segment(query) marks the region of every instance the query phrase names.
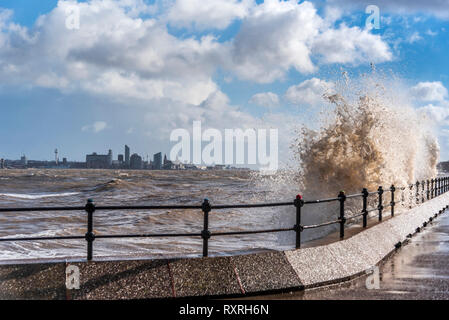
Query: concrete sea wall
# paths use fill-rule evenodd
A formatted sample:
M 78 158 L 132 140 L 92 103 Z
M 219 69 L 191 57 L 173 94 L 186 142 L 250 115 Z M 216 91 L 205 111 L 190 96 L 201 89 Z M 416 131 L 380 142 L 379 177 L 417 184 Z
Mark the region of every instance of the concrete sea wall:
M 179 297 L 196 297 L 241 296 L 255 294 L 300 290 L 344 281 L 363 274 L 388 256 L 403 242 L 431 219 L 449 207 L 449 192 L 440 196 L 344 240 L 321 246 L 281 252 L 273 251 L 255 254 L 227 257 L 126 261 L 60 262 L 14 263 L 4 263 L 0 265 L 0 299 L 155 299 Z M 75 266 L 79 268 L 79 289 L 66 289 L 66 271 L 68 266 Z

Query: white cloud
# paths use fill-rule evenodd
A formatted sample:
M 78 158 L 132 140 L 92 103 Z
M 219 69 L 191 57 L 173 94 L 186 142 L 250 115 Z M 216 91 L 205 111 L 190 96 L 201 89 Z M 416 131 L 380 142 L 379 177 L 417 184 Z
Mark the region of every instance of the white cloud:
M 254 0 L 179 0 L 175 0 L 174 4 L 169 10 L 167 17 L 170 24 L 179 27 L 183 27 L 199 29 L 226 29 L 234 20 L 243 18 L 247 15 L 249 10 L 254 4 Z
M 441 103 L 441 105 L 436 106 L 432 104 L 419 108 L 418 111 L 434 122 L 438 125 L 442 126 L 445 125 L 449 125 L 449 102 L 447 101 Z
M 216 67 L 220 50 L 220 46 L 212 36 L 206 36 L 198 40 L 191 38 L 179 39 L 169 34 L 165 25 L 152 18 L 144 20 L 134 15 L 147 11 L 140 0 L 113 1 L 109 0 L 93 0 L 86 3 L 59 1 L 57 7 L 46 15 L 42 15 L 31 29 L 19 27 L 4 18 L 0 20 L 3 27 L 0 33 L 0 41 L 5 44 L 0 47 L 0 82 L 11 84 L 51 87 L 69 91 L 78 90 L 121 97 L 132 97 L 145 100 L 166 98 L 183 100 L 189 103 L 200 103 L 212 92 L 216 90 L 216 86 L 212 79 L 212 75 Z M 65 29 L 66 9 L 70 5 L 77 5 L 80 10 L 80 30 L 71 30 Z
M 418 99 L 424 101 L 444 101 L 448 95 L 448 91 L 440 81 L 436 81 L 434 82 L 420 82 L 415 86 L 411 88 L 411 94 Z
M 311 78 L 313 79 L 306 80 L 297 85 L 289 87 L 285 95 L 286 100 L 292 103 L 296 104 L 300 104 L 304 103 L 314 105 L 324 101 L 323 99 L 323 95 L 331 91 L 333 87 L 333 84 L 317 78 Z
M 430 29 L 429 28 L 426 32 L 426 34 L 433 37 L 437 35 L 438 35 L 438 31 L 433 31 Z
M 84 132 L 89 132 L 98 133 L 106 129 L 107 127 L 107 123 L 103 121 L 97 121 L 92 124 L 83 126 L 81 129 Z
M 253 95 L 249 101 L 249 103 L 265 107 L 275 107 L 279 106 L 279 98 L 277 94 L 270 92 L 266 92 L 264 93 L 260 93 Z
M 336 63 L 340 63 L 353 65 L 357 65 L 365 63 L 377 63 L 391 60 L 393 56 L 388 45 L 382 39 L 379 35 L 374 35 L 367 30 L 356 27 L 348 27 L 343 24 L 337 29 L 330 29 L 326 30 L 320 34 L 314 39 L 312 48 L 313 52 L 319 55 L 322 62 L 330 64 Z
M 417 31 L 413 33 L 409 36 L 408 41 L 408 42 L 412 44 L 419 41 L 423 39 L 421 35 L 420 37 L 419 31 L 418 33 Z
M 388 61 L 392 59 L 392 54 L 388 46 L 379 35 L 375 35 L 356 27 L 350 28 L 344 25 L 335 29 L 332 24 L 338 17 L 338 12 L 324 19 L 319 16 L 316 9 L 312 3 L 306 1 L 300 4 L 292 0 L 287 1 L 269 0 L 253 8 L 250 13 L 242 22 L 241 28 L 235 39 L 231 44 L 228 64 L 228 68 L 232 70 L 242 79 L 264 83 L 268 83 L 283 78 L 290 69 L 294 69 L 301 73 L 307 74 L 318 70 L 314 60 L 324 63 L 346 63 L 354 65 L 363 63 Z

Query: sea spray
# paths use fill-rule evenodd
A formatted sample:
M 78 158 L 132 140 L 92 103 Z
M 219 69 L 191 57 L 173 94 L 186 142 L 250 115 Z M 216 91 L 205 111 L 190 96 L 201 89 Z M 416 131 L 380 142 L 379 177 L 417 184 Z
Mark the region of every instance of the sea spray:
M 380 186 L 388 187 L 393 184 L 399 187 L 436 176 L 439 147 L 431 126 L 427 119 L 415 109 L 402 80 L 374 71 L 351 79 L 345 71 L 341 78 L 334 82 L 332 89 L 323 94 L 322 112 L 318 114 L 316 123 L 295 127 L 296 137 L 291 145 L 292 160 L 285 169 L 270 177 L 259 177 L 260 181 L 270 187 L 272 197 L 289 197 L 293 199 L 296 193 L 301 193 L 305 199 L 319 199 L 337 196 L 338 192 L 342 190 L 348 194 L 359 193 L 365 187 L 374 192 Z M 303 210 L 302 224 L 314 224 L 336 219 L 338 215 L 338 202 L 306 206 Z M 280 226 L 290 226 L 294 224 L 294 213 L 290 207 L 280 214 Z M 335 229 L 331 227 L 308 230 L 302 237 L 307 240 L 319 237 Z M 361 211 L 361 198 L 360 201 L 352 200 L 347 202 L 347 215 L 355 214 Z M 406 198 L 416 194 L 416 189 L 407 189 L 398 192 L 408 191 Z M 292 238 L 280 237 L 283 244 L 292 243 Z M 368 199 L 371 205 L 377 205 L 375 196 Z M 390 194 L 384 196 L 386 204 Z M 409 201 L 408 205 L 415 201 Z

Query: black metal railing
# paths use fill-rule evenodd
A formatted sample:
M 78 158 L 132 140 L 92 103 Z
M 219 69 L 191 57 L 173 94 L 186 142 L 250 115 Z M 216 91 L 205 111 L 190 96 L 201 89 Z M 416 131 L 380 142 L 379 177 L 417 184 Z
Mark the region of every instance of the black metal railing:
M 344 191 L 340 191 L 337 197 L 317 200 L 304 200 L 301 195 L 297 195 L 295 201 L 272 203 L 225 205 L 212 205 L 206 198 L 201 205 L 172 205 L 150 206 L 96 206 L 92 199 L 88 200 L 85 206 L 61 207 L 35 207 L 13 208 L 0 208 L 0 213 L 7 212 L 30 212 L 53 211 L 77 211 L 84 210 L 87 214 L 87 233 L 83 236 L 56 236 L 40 237 L 0 238 L 0 242 L 67 240 L 85 239 L 87 243 L 87 261 L 93 260 L 93 244 L 96 239 L 125 238 L 185 237 L 202 237 L 203 256 L 207 258 L 209 251 L 209 241 L 210 237 L 237 235 L 243 235 L 295 231 L 296 236 L 295 246 L 298 250 L 301 246 L 301 235 L 305 230 L 323 227 L 339 223 L 339 231 L 341 240 L 345 235 L 345 226 L 347 221 L 362 217 L 362 227 L 366 229 L 369 212 L 378 211 L 378 222 L 382 221 L 385 209 L 390 207 L 390 214 L 393 218 L 395 211 L 395 191 L 400 190 L 404 192 L 408 187 L 397 187 L 393 185 L 385 190 L 381 185 L 376 192 L 369 192 L 365 187 L 359 194 L 346 195 Z M 98 211 L 125 210 L 182 210 L 185 209 L 200 209 L 203 213 L 203 230 L 199 233 L 172 233 L 138 234 L 96 235 L 94 231 L 94 213 Z M 212 210 L 272 207 L 280 207 L 283 206 L 294 206 L 296 210 L 296 222 L 294 226 L 289 228 L 274 228 L 270 229 L 223 232 L 210 232 L 209 227 L 209 214 Z M 337 219 L 318 224 L 305 226 L 301 224 L 302 208 L 306 205 L 325 203 L 339 201 L 339 213 Z M 422 203 L 449 191 L 449 177 L 441 177 L 435 179 L 419 182 L 409 185 L 410 191 L 416 186 L 416 203 Z M 348 199 L 353 199 L 362 197 L 362 211 L 349 217 L 345 217 L 345 204 Z M 377 206 L 369 209 L 368 204 L 369 195 L 378 195 Z M 384 205 L 384 195 L 390 191 L 390 201 L 389 205 Z M 403 195 L 400 202 L 404 202 Z

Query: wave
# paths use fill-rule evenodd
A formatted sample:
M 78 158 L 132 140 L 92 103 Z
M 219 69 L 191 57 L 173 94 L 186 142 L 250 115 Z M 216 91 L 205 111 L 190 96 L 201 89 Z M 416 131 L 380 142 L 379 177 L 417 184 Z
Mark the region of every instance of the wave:
M 56 193 L 36 194 L 25 194 L 5 193 L 0 193 L 0 196 L 4 197 L 21 199 L 32 200 L 55 197 L 64 197 L 73 196 L 79 194 L 79 192 L 68 192 L 66 193 Z
M 113 179 L 105 183 L 102 183 L 97 185 L 90 190 L 91 191 L 101 192 L 108 191 L 118 190 L 123 189 L 127 189 L 131 187 L 135 186 L 135 184 L 127 181 L 122 180 L 117 178 L 118 179 Z
M 291 145 L 292 159 L 285 170 L 280 170 L 274 175 L 267 178 L 259 177 L 270 187 L 273 196 L 294 198 L 295 192 L 300 193 L 307 199 L 334 197 L 342 190 L 348 194 L 357 193 L 365 187 L 372 191 L 376 190 L 380 185 L 387 187 L 393 184 L 397 186 L 405 186 L 411 183 L 435 177 L 437 173 L 436 166 L 439 156 L 439 146 L 431 123 L 414 107 L 414 103 L 402 81 L 393 75 L 385 75 L 374 70 L 372 73 L 362 75 L 353 79 L 345 71 L 341 78 L 334 82 L 332 89 L 324 94 L 322 108 L 315 121 L 309 122 L 305 125 L 298 125 L 295 130 L 295 138 Z M 309 206 L 305 209 L 304 224 L 327 222 L 338 215 L 335 204 L 318 206 Z M 333 228 L 323 228 L 309 233 L 305 237 L 316 238 Z M 358 212 L 360 203 L 348 204 L 348 210 Z M 293 222 L 287 219 L 289 224 Z

